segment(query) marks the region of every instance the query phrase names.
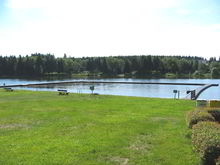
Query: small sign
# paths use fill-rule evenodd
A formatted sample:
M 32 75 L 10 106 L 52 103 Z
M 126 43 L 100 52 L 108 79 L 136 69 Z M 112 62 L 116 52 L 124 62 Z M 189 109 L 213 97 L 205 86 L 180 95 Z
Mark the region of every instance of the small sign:
M 173 90 L 174 96 L 174 98 L 175 100 L 177 95 L 178 99 L 180 98 L 180 91 L 178 90 Z
M 177 90 L 173 90 L 173 93 L 177 93 L 178 91 Z
M 90 86 L 90 89 L 92 92 L 93 93 L 95 87 L 94 86 Z

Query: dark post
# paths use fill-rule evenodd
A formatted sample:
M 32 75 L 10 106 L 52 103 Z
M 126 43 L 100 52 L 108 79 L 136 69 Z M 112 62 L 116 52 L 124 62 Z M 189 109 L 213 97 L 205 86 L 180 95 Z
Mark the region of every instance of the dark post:
M 191 100 L 195 100 L 195 90 L 192 90 L 191 93 Z
M 177 90 L 173 90 L 174 95 L 174 99 L 176 99 Z
M 90 89 L 92 92 L 93 95 L 94 87 L 94 86 L 90 86 Z

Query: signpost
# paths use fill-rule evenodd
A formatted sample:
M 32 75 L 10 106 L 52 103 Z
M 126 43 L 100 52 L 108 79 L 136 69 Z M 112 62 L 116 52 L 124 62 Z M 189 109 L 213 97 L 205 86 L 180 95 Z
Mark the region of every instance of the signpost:
M 177 96 L 178 100 L 180 96 L 180 91 L 178 90 L 173 90 L 174 95 L 174 99 L 176 99 L 176 94 L 178 97 Z
M 90 89 L 93 95 L 93 92 L 95 88 L 94 86 L 90 86 Z

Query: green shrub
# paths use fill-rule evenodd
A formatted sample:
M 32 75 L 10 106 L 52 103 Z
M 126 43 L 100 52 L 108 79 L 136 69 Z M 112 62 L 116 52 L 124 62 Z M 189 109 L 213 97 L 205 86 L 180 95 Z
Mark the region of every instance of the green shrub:
M 220 165 L 220 155 L 216 160 L 216 165 Z
M 217 163 L 217 160 L 220 155 L 220 124 L 219 124 L 215 122 L 199 122 L 199 123 L 193 126 L 192 133 L 192 142 L 195 150 L 200 153 L 200 155 L 201 159 L 204 164 L 215 165 L 215 160 Z
M 218 109 L 210 109 L 212 110 L 208 110 L 208 114 L 209 112 L 214 118 L 216 122 L 220 122 L 220 110 Z
M 189 112 L 188 112 L 186 120 L 187 120 L 187 124 L 189 128 L 192 128 L 193 125 L 196 124 L 201 121 L 215 121 L 215 119 L 211 114 L 206 111 L 202 110 L 194 110 Z

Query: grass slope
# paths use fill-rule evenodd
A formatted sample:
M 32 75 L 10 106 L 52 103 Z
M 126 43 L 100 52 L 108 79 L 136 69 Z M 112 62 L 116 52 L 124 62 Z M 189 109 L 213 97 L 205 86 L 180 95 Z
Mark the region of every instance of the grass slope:
M 160 99 L 116 96 L 100 96 L 80 94 L 71 94 L 68 96 L 60 96 L 55 92 L 42 92 L 22 91 L 6 92 L 0 89 L 0 164 L 32 164 L 36 165 L 49 164 L 120 164 L 124 165 L 131 164 L 168 165 L 174 165 L 199 164 L 199 156 L 192 151 L 191 139 L 188 136 L 189 132 L 185 123 L 184 116 L 186 111 L 193 109 L 195 103 L 191 101 L 183 100 Z

